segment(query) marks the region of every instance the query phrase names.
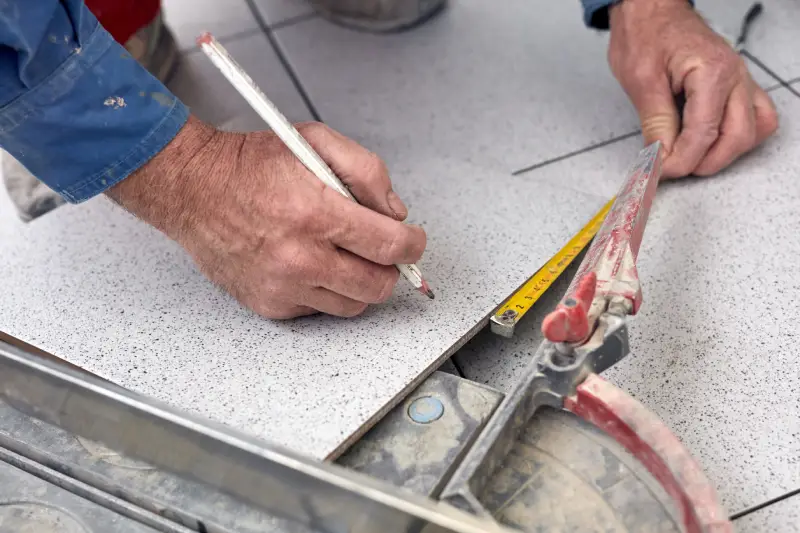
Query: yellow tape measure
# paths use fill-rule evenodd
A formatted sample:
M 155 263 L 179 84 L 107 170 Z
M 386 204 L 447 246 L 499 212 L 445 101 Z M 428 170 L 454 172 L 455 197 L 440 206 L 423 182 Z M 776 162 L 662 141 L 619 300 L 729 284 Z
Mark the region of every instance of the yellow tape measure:
M 532 308 L 535 303 L 581 252 L 593 238 L 599 230 L 615 199 L 613 197 L 579 232 L 516 292 L 499 308 L 491 318 L 491 330 L 495 333 L 505 337 L 512 337 L 515 326 L 524 315 Z

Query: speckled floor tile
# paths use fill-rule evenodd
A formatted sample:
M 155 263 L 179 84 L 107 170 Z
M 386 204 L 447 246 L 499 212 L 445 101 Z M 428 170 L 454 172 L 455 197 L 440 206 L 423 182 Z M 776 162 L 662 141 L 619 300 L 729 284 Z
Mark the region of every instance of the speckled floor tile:
M 245 0 L 162 0 L 162 8 L 164 13 L 165 21 L 173 32 L 181 49 L 188 49 L 194 47 L 196 38 L 204 31 L 210 31 L 218 38 L 222 38 L 248 30 L 257 28 L 257 23 Z
M 556 183 L 575 190 L 609 198 L 616 194 L 627 169 L 642 146 L 642 137 L 635 133 L 628 136 L 623 136 L 603 146 L 595 147 L 572 156 L 525 171 L 511 178 L 515 180 L 536 180 L 546 183 Z M 779 85 L 766 88 L 773 99 L 786 99 L 788 92 Z M 784 108 L 778 107 L 779 121 L 783 122 L 786 117 L 794 111 L 791 107 Z M 800 82 L 791 86 L 800 89 Z
M 747 56 L 743 56 L 748 69 L 756 83 L 765 90 L 771 90 L 780 86 L 780 81 L 776 79 L 756 64 L 751 61 Z
M 634 111 L 608 69 L 606 58 L 606 36 L 584 28 L 579 2 L 555 2 L 547 5 L 547 18 L 542 18 L 541 4 L 527 0 L 508 0 L 499 9 L 494 3 L 477 0 L 453 1 L 443 13 L 414 30 L 397 34 L 377 35 L 344 29 L 319 18 L 276 31 L 276 36 L 324 121 L 359 140 L 389 160 L 441 154 L 510 171 L 527 164 L 566 153 L 636 129 L 638 121 Z
M 181 63 L 169 83 L 170 89 L 189 106 L 194 114 L 203 120 L 229 130 L 246 131 L 268 129 L 266 125 L 203 53 L 184 54 Z M 226 48 L 289 119 L 295 122 L 311 120 L 311 115 L 267 39 L 261 33 L 225 44 Z
M 799 487 L 798 442 L 800 435 L 800 375 L 795 324 L 800 308 L 797 261 L 800 251 L 796 230 L 800 222 L 800 99 L 781 89 L 773 93 L 783 117 L 781 132 L 760 150 L 717 177 L 663 184 L 654 205 L 638 261 L 645 302 L 632 327 L 633 354 L 606 373 L 608 378 L 630 392 L 664 420 L 700 461 L 732 513 Z M 532 355 L 541 337 L 535 319 L 529 319 L 512 342 L 493 338 L 483 332 L 455 356 L 467 377 L 506 390 Z M 583 172 L 590 178 L 615 152 L 619 158 L 634 148 L 615 145 L 551 166 L 549 173 L 567 175 Z M 551 309 L 554 297 L 539 308 Z
M 255 5 L 266 22 L 270 26 L 283 23 L 300 16 L 312 14 L 314 10 L 311 5 L 307 0 L 254 0 Z
M 746 49 L 782 78 L 787 80 L 800 76 L 800 57 L 797 53 L 800 42 L 800 34 L 797 29 L 800 25 L 800 8 L 796 0 L 760 0 L 765 9 L 753 25 L 749 34 Z M 696 4 L 702 12 L 719 30 L 735 38 L 739 32 L 743 16 L 754 2 L 754 0 L 704 0 Z
M 735 533 L 800 533 L 800 494 L 770 505 L 753 513 L 747 515 L 734 521 Z
M 395 190 L 408 202 L 412 222 L 420 223 L 428 230 L 428 250 L 420 265 L 438 296 L 431 302 L 402 282 L 389 302 L 352 321 L 320 316 L 288 322 L 273 322 L 253 316 L 203 278 L 178 246 L 100 197 L 80 206 L 67 206 L 27 226 L 19 224 L 0 245 L 0 290 L 5 296 L 0 311 L 0 329 L 122 385 L 223 422 L 318 458 L 332 455 L 351 436 L 390 407 L 396 396 L 413 388 L 426 372 L 433 371 L 494 307 L 547 259 L 582 224 L 587 212 L 599 208 L 604 200 L 535 184 L 524 187 L 497 187 L 508 176 L 459 161 L 427 158 L 393 166 Z M 523 210 L 552 214 L 534 227 L 504 224 L 507 213 Z

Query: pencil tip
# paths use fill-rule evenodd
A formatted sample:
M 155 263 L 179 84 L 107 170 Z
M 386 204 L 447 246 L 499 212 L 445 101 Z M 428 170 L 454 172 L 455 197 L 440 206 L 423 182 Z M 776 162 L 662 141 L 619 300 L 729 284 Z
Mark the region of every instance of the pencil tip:
M 417 290 L 424 295 L 431 299 L 434 299 L 434 294 L 427 282 L 428 281 L 422 280 L 422 284 Z

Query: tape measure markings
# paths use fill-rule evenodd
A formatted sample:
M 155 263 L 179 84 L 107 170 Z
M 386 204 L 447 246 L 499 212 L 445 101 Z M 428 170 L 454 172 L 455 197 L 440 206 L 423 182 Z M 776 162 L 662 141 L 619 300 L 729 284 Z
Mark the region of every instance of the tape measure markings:
M 516 324 L 530 309 L 581 252 L 593 238 L 599 230 L 616 198 L 612 198 L 578 233 L 541 268 L 495 312 L 491 319 L 491 328 L 494 333 L 510 337 Z

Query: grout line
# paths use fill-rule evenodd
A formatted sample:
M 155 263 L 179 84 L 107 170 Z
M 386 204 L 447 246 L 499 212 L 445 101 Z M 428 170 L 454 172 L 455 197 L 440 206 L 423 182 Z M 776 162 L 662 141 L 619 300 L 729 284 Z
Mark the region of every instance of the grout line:
M 571 152 L 513 171 L 510 175 L 516 176 L 533 171 L 548 165 L 562 161 L 571 157 L 595 150 L 635 136 L 641 133 L 641 129 L 626 134 Z M 800 81 L 800 76 L 786 82 L 779 79 L 778 84 L 763 89 L 768 93 L 785 87 L 800 98 L 800 94 L 791 85 Z
M 256 6 L 253 0 L 244 0 L 249 8 L 259 27 L 270 43 L 278 58 L 307 108 L 315 121 L 323 122 L 317 110 L 311 101 L 306 91 L 279 44 L 272 30 L 263 17 Z
M 769 506 L 795 496 L 800 495 L 800 488 L 799 488 L 777 497 L 739 512 L 733 513 L 730 517 L 731 520 L 735 520 L 763 509 Z
M 271 31 L 275 31 L 284 28 L 310 20 L 317 18 L 318 14 L 315 12 L 311 12 L 292 17 L 276 23 L 270 26 L 269 27 Z
M 624 140 L 631 138 L 640 134 L 641 130 L 637 130 L 634 131 L 581 149 L 534 164 L 512 172 L 512 176 L 517 176 L 569 158 L 601 148 L 615 143 Z
M 781 85 L 795 95 L 800 97 L 800 93 L 787 82 L 782 78 L 776 74 L 773 70 L 768 67 L 759 59 L 745 49 L 741 51 L 741 54 L 749 59 L 768 74 L 778 81 Z

